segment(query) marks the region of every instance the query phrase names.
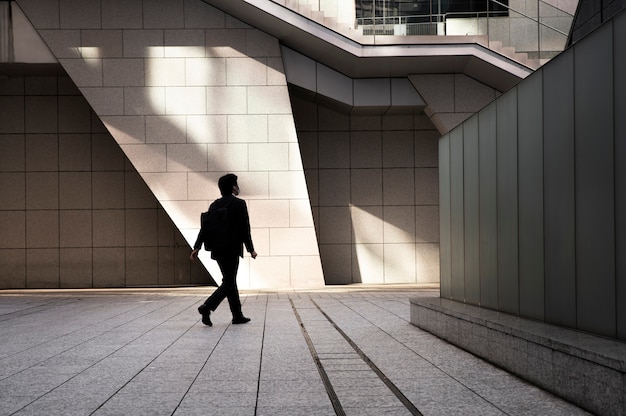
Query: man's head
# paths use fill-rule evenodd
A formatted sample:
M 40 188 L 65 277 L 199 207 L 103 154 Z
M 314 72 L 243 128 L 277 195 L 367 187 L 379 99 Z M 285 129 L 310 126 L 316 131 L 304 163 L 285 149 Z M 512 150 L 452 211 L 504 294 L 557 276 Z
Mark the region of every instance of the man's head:
M 221 194 L 223 196 L 231 195 L 233 192 L 233 188 L 237 186 L 237 175 L 230 173 L 219 178 L 218 182 L 218 186 Z

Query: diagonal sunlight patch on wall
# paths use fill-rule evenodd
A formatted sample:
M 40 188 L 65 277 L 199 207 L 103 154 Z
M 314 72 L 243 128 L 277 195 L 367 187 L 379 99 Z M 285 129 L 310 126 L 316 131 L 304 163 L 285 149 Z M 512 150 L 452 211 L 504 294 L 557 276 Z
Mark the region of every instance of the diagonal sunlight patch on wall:
M 405 276 L 406 282 L 413 282 L 415 274 L 415 243 L 405 243 L 414 240 L 413 233 L 403 229 L 382 219 L 383 207 L 379 206 L 373 206 L 361 207 L 350 205 L 350 209 L 356 255 L 357 267 L 361 283 L 378 283 L 383 282 L 392 274 L 394 283 L 399 280 L 398 276 Z M 396 242 L 406 241 L 403 243 L 393 244 L 393 242 L 386 241 L 385 236 L 389 236 Z

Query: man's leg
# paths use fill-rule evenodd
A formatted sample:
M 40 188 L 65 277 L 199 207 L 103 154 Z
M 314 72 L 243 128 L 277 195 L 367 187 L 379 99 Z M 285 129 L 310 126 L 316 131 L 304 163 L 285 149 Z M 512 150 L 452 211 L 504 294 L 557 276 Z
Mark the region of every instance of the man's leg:
M 215 311 L 224 298 L 228 297 L 229 304 L 234 317 L 233 307 L 241 316 L 241 306 L 239 300 L 236 284 L 236 278 L 239 262 L 239 257 L 236 255 L 232 256 L 220 256 L 215 258 L 222 273 L 222 283 L 204 303 L 197 309 L 203 316 L 203 324 L 213 326 L 210 317 L 210 312 Z M 236 295 L 236 300 L 232 296 L 233 291 Z

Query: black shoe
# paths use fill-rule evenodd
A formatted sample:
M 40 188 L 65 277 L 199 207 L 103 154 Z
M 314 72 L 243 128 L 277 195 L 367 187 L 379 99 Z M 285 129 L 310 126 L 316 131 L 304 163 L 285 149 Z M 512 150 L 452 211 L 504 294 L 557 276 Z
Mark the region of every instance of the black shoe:
M 210 309 L 205 306 L 207 305 L 204 304 L 199 307 L 198 306 L 198 311 L 202 316 L 202 323 L 208 326 L 212 326 L 212 323 L 210 319 Z
M 244 316 L 242 316 L 238 318 L 234 318 L 232 321 L 233 324 L 244 324 L 248 322 L 250 322 L 251 319 Z

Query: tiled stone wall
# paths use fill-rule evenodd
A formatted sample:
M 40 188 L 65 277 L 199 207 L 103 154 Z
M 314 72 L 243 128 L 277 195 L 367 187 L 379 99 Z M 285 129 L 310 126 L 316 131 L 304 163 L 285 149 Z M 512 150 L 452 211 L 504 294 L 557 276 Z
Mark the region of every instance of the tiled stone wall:
M 72 82 L 67 76 L 15 76 L 0 81 L 0 288 L 75 288 L 202 284 L 212 283 L 211 278 L 203 267 L 188 261 L 189 247 L 168 216 Z
M 247 256 L 240 266 L 239 287 L 285 287 L 320 286 L 323 282 L 321 265 L 279 47 L 276 39 L 246 25 L 199 0 L 112 1 L 56 0 L 19 0 L 19 4 L 66 71 L 189 243 L 194 243 L 201 213 L 218 195 L 217 178 L 228 171 L 239 175 L 243 198 L 248 200 L 255 244 L 259 257 L 252 263 Z M 215 263 L 203 252 L 201 257 L 211 273 L 220 276 Z
M 439 244 L 437 144 L 439 133 L 425 114 L 354 114 L 314 102 L 293 92 L 292 99 L 307 181 L 316 224 L 325 279 L 328 284 L 367 283 L 437 283 L 439 279 Z

